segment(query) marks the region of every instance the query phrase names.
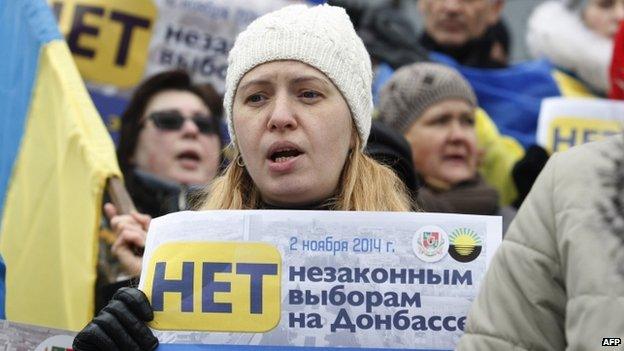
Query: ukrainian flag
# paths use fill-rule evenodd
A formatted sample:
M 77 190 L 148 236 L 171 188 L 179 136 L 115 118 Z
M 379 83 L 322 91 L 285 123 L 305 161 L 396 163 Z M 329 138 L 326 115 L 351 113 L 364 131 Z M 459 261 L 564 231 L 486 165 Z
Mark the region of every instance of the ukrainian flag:
M 12 321 L 73 330 L 81 329 L 91 319 L 94 303 L 94 284 L 96 276 L 97 235 L 100 219 L 102 194 L 107 177 L 120 175 L 112 142 L 84 86 L 67 46 L 58 30 L 53 14 L 44 0 L 0 0 L 0 253 L 3 260 L 0 270 L 0 315 Z
M 486 69 L 470 67 L 461 65 L 448 56 L 436 53 L 431 53 L 432 59 L 455 68 L 470 82 L 477 96 L 479 106 L 485 110 L 495 123 L 501 134 L 514 137 L 525 149 L 536 143 L 536 134 L 539 115 L 542 100 L 549 97 L 565 96 L 570 97 L 591 97 L 592 93 L 574 78 L 556 69 L 551 62 L 543 59 L 518 63 L 502 69 Z

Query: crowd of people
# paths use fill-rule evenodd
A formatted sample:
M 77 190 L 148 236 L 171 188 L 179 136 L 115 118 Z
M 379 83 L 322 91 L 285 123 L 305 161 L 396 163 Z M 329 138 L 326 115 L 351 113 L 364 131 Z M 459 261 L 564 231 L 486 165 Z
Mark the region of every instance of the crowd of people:
M 527 145 L 499 132 L 496 117 L 482 110 L 477 90 L 460 71 L 436 59 L 441 54 L 462 66 L 484 69 L 504 69 L 510 65 L 509 33 L 501 16 L 505 0 L 417 0 L 424 22 L 423 34 L 414 33 L 390 2 L 382 9 L 337 0 L 318 6 L 292 5 L 260 17 L 239 34 L 229 55 L 225 94 L 221 98 L 210 85 L 194 84 L 186 72 L 175 70 L 155 74 L 137 87 L 122 118 L 118 157 L 130 195 L 137 205 L 137 213 L 120 213 L 108 202 L 103 209 L 108 221 L 102 235 L 97 293 L 99 314 L 75 337 L 74 350 L 153 350 L 159 343 L 145 324 L 153 315 L 145 294 L 133 287 L 141 269 L 141 255 L 151 218 L 184 209 L 301 209 L 359 211 L 420 211 L 504 216 L 505 238 L 491 264 L 469 316 L 466 332 L 458 346 L 459 350 L 582 350 L 597 348 L 603 336 L 624 336 L 624 292 L 622 180 L 624 141 L 619 136 L 552 156 L 538 145 Z M 610 88 L 609 72 L 616 34 L 624 17 L 624 0 L 548 0 L 537 6 L 528 22 L 527 42 L 535 58 L 545 58 L 589 95 L 606 96 Z M 384 64 L 392 72 L 375 91 Z M 404 32 L 383 24 L 393 20 Z

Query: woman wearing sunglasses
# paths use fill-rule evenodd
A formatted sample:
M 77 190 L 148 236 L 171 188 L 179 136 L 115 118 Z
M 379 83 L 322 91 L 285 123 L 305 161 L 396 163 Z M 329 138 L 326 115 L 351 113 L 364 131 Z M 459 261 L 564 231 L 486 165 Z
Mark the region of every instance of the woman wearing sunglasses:
M 121 168 L 125 171 L 135 169 L 155 175 L 164 180 L 188 185 L 199 184 L 206 184 L 216 176 L 220 162 L 221 139 L 219 135 L 219 120 L 222 110 L 220 98 L 210 85 L 194 85 L 185 71 L 168 71 L 153 76 L 138 87 L 122 117 L 122 122 L 118 155 Z
M 388 168 L 378 163 L 363 153 L 371 126 L 372 100 L 371 85 L 372 77 L 370 57 L 343 9 L 326 5 L 309 8 L 303 5 L 292 5 L 259 18 L 238 36 L 229 56 L 224 105 L 229 129 L 237 157 L 211 185 L 202 209 L 306 209 L 384 211 L 410 211 L 410 200 L 400 179 Z M 74 350 L 153 350 L 159 343 L 144 323 L 152 319 L 152 310 L 145 296 L 139 289 L 123 288 L 118 291 L 109 305 L 78 334 L 74 342 Z
M 210 85 L 194 85 L 186 72 L 177 70 L 156 74 L 137 87 L 122 117 L 118 157 L 127 188 L 140 214 L 118 215 L 111 204 L 105 204 L 105 211 L 110 220 L 111 229 L 116 232 L 115 240 L 102 240 L 99 267 L 96 309 L 103 307 L 118 288 L 129 285 L 130 281 L 124 278 L 139 276 L 142 259 L 132 247 L 143 247 L 148 223 L 150 218 L 185 209 L 187 195 L 196 187 L 202 187 L 214 178 L 218 171 L 221 160 L 221 138 L 219 134 L 219 125 L 222 112 L 222 100 Z

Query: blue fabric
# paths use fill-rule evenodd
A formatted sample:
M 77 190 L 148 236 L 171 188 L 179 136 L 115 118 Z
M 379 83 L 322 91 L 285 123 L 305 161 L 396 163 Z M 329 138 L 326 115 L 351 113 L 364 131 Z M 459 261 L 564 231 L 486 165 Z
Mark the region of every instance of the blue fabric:
M 101 93 L 94 89 L 88 89 L 89 93 L 92 100 L 103 120 L 116 146 L 119 141 L 120 134 L 119 130 L 113 130 L 108 126 L 115 125 L 120 127 L 121 123 L 120 119 L 128 103 L 127 99 L 114 95 L 106 95 Z M 113 121 L 114 118 L 119 118 L 117 122 Z
M 383 86 L 390 78 L 394 72 L 393 68 L 388 64 L 382 61 L 375 69 L 372 85 L 373 95 L 373 101 L 375 106 L 377 106 L 379 102 L 379 95 L 380 91 Z
M 51 40 L 62 38 L 50 9 L 44 0 L 1 0 L 0 5 L 0 64 L 0 201 L 0 225 L 2 220 L 2 216 L 8 184 L 25 126 L 25 122 L 37 69 L 40 48 Z
M 535 144 L 538 119 L 542 100 L 548 97 L 561 96 L 561 92 L 552 74 L 555 68 L 550 62 L 545 60 L 529 61 L 502 69 L 488 69 L 474 68 L 460 65 L 450 57 L 437 53 L 430 53 L 430 57 L 437 62 L 456 68 L 470 82 L 477 95 L 479 106 L 487 112 L 502 134 L 513 137 L 517 140 L 526 148 Z M 378 67 L 373 84 L 373 94 L 375 103 L 377 103 L 379 91 L 391 76 L 394 70 L 388 65 L 383 63 Z
M 458 69 L 471 84 L 477 96 L 479 105 L 489 114 L 501 133 L 516 138 L 526 149 L 535 143 L 538 118 L 542 100 L 548 97 L 561 96 L 561 92 L 552 74 L 555 68 L 549 61 L 545 60 L 530 61 L 518 64 L 502 69 L 484 69 L 462 66 L 449 57 L 432 52 L 431 57 L 438 62 L 446 64 Z
M 53 40 L 62 38 L 51 10 L 44 0 L 0 0 L 0 67 L 0 220 L 1 224 L 6 195 L 14 164 L 25 127 L 26 117 L 30 103 L 41 47 Z M 0 318 L 5 319 L 5 267 L 4 262 L 0 257 Z

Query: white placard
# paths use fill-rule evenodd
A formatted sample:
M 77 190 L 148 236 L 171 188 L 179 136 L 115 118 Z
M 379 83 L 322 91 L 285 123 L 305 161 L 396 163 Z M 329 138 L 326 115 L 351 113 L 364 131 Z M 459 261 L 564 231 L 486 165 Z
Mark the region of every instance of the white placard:
M 557 97 L 544 99 L 541 106 L 537 132 L 537 144 L 552 152 L 563 151 L 573 146 L 593 141 L 597 141 L 621 132 L 624 119 L 624 102 L 604 99 L 576 98 L 565 98 Z
M 159 18 L 155 24 L 150 45 L 146 76 L 165 70 L 175 68 L 185 68 L 198 82 L 208 82 L 214 85 L 218 91 L 223 92 L 227 67 L 227 56 L 237 35 L 245 29 L 247 25 L 257 18 L 267 13 L 288 5 L 300 2 L 291 0 L 251 1 L 247 0 L 154 0 L 158 7 Z
M 489 263 L 502 238 L 501 217 L 444 214 L 369 212 L 256 210 L 252 211 L 225 211 L 181 212 L 154 219 L 150 225 L 144 258 L 140 287 L 150 297 L 156 318 L 151 327 L 166 327 L 171 330 L 198 329 L 203 331 L 155 331 L 165 350 L 197 349 L 190 345 L 209 344 L 224 350 L 260 347 L 371 348 L 386 349 L 452 350 L 463 332 L 466 315 Z

